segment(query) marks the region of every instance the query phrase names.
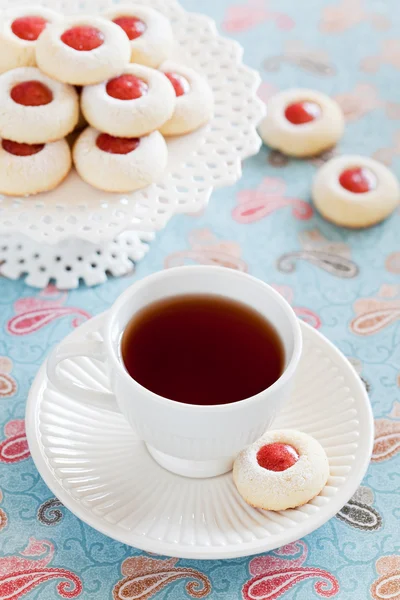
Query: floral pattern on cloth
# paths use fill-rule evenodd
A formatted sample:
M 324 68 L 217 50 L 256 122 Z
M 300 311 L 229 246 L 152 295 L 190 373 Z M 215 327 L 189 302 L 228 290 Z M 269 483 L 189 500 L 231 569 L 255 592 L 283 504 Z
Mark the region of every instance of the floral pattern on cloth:
M 260 72 L 262 82 L 257 94 L 266 102 L 275 92 L 291 87 L 313 88 L 336 98 L 346 115 L 346 130 L 338 146 L 305 161 L 292 158 L 262 146 L 258 155 L 243 162 L 243 177 L 236 185 L 213 191 L 208 207 L 196 215 L 176 215 L 156 237 L 146 255 L 125 278 L 111 278 L 101 286 L 65 292 L 49 285 L 43 292 L 29 287 L 22 281 L 0 280 L 0 600 L 55 600 L 63 598 L 94 600 L 314 600 L 329 598 L 341 600 L 400 600 L 399 510 L 400 404 L 400 210 L 375 227 L 355 232 L 327 223 L 313 207 L 310 191 L 316 170 L 334 155 L 361 154 L 383 161 L 400 177 L 400 101 L 397 84 L 400 70 L 399 13 L 398 0 L 321 0 L 305 11 L 305 3 L 283 0 L 180 0 L 186 9 L 213 17 L 223 34 L 235 38 L 244 48 L 244 62 Z M 51 350 L 80 323 L 107 309 L 130 284 L 160 269 L 190 265 L 216 265 L 249 273 L 270 284 L 289 301 L 298 316 L 323 334 L 346 355 L 368 391 L 375 422 L 372 459 L 361 486 L 329 522 L 299 541 L 257 556 L 220 560 L 186 560 L 154 555 L 118 543 L 83 523 L 69 511 L 41 479 L 30 455 L 25 433 L 25 404 L 33 379 Z

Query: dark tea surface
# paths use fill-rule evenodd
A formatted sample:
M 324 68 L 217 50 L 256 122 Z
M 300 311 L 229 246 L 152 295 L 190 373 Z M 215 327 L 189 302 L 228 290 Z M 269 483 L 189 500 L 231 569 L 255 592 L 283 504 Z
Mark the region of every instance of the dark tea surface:
M 253 396 L 272 385 L 281 375 L 284 367 L 284 352 L 282 343 L 274 327 L 256 311 L 241 303 L 218 296 L 208 295 L 183 295 L 155 302 L 138 312 L 128 325 L 123 335 L 121 347 L 123 360 L 128 373 L 141 385 L 159 395 L 180 402 L 199 405 L 211 405 L 231 403 Z

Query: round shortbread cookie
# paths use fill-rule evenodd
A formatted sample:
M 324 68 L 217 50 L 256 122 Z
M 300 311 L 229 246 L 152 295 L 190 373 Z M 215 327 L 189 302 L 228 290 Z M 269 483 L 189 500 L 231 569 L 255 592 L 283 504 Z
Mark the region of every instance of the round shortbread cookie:
M 159 12 L 151 8 L 141 5 L 132 4 L 130 5 L 119 5 L 106 13 L 105 17 L 111 20 L 120 26 L 125 32 L 130 42 L 131 52 L 131 62 L 142 64 L 149 67 L 157 67 L 165 60 L 171 56 L 174 45 L 174 39 L 172 29 L 169 20 Z
M 94 84 L 119 74 L 130 61 L 130 43 L 122 29 L 105 18 L 90 16 L 73 16 L 65 19 L 61 22 L 52 24 L 46 27 L 36 44 L 36 60 L 38 65 L 47 75 L 62 82 L 77 85 L 85 85 Z
M 141 65 L 130 64 L 122 70 L 119 77 L 91 86 L 87 86 L 82 90 L 81 105 L 82 111 L 89 124 L 93 127 L 114 136 L 125 137 L 140 137 L 160 128 L 172 115 L 175 107 L 175 94 L 173 86 L 165 76 L 160 72 Z
M 361 228 L 373 225 L 381 221 L 390 215 L 399 204 L 400 192 L 399 183 L 396 177 L 386 166 L 368 157 L 355 155 L 353 156 L 340 156 L 330 160 L 318 170 L 315 176 L 312 188 L 312 198 L 317 209 L 323 217 L 337 225 L 353 228 Z
M 61 16 L 52 10 L 42 7 L 20 6 L 3 12 L 0 17 L 0 73 L 19 67 L 26 66 L 36 66 L 36 61 L 35 52 L 36 40 L 47 25 L 48 24 L 61 21 Z
M 42 73 L 37 67 L 21 67 L 0 75 L 0 137 L 23 143 L 33 144 L 44 143 L 62 138 L 70 133 L 78 122 L 79 110 L 78 95 L 74 87 L 51 79 Z
M 70 150 L 68 144 L 64 139 L 46 144 L 38 144 L 32 145 L 22 144 L 1 138 L 0 143 L 0 193 L 13 196 L 22 196 L 35 194 L 53 189 L 61 183 L 70 171 L 72 163 Z
M 303 505 L 319 494 L 327 482 L 329 475 L 329 463 L 324 450 L 318 441 L 306 434 L 295 430 L 270 430 L 254 443 L 240 452 L 234 463 L 233 472 L 233 479 L 240 494 L 249 505 L 267 510 L 283 510 Z
M 89 127 L 80 134 L 73 148 L 73 155 L 75 166 L 82 179 L 91 185 L 104 191 L 125 193 L 143 188 L 158 180 L 164 172 L 167 165 L 168 155 L 167 147 L 164 139 L 158 131 L 154 132 L 147 136 L 139 138 L 116 138 Z
M 344 117 L 339 104 L 323 93 L 307 89 L 290 89 L 277 93 L 267 101 L 267 115 L 261 123 L 259 129 L 259 133 L 265 144 L 272 148 L 276 149 L 289 156 L 304 157 L 314 156 L 334 146 L 342 136 L 344 131 Z
M 172 116 L 160 129 L 161 133 L 167 136 L 184 134 L 195 130 L 209 121 L 213 112 L 213 93 L 206 79 L 197 73 L 192 69 L 175 63 L 171 61 L 167 61 L 161 65 L 160 70 L 164 73 L 171 82 L 174 88 L 176 96 L 175 110 Z

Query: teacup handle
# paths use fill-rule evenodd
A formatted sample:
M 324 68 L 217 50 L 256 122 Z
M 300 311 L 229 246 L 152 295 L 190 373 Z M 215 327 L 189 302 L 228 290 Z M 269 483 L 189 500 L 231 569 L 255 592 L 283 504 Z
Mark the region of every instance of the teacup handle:
M 61 343 L 50 355 L 47 361 L 47 376 L 51 383 L 58 389 L 69 395 L 70 395 L 86 404 L 111 411 L 120 413 L 117 403 L 114 396 L 111 392 L 103 392 L 81 385 L 79 385 L 68 379 L 61 373 L 58 367 L 61 362 L 68 358 L 85 357 L 99 360 L 104 362 L 105 358 L 103 342 L 98 340 L 87 340 L 85 341 Z

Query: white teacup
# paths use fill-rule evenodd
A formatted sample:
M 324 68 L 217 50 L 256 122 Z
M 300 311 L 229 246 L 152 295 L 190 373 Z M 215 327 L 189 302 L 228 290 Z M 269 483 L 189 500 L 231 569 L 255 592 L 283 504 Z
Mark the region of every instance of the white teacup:
M 298 319 L 289 304 L 273 288 L 261 281 L 244 273 L 222 267 L 206 266 L 176 267 L 156 273 L 132 285 L 116 301 L 106 314 L 102 332 L 102 341 L 93 339 L 78 343 L 62 342 L 48 359 L 47 374 L 53 384 L 79 400 L 103 409 L 121 412 L 140 438 L 145 442 L 150 453 L 159 464 L 177 474 L 194 477 L 208 477 L 222 474 L 230 470 L 235 456 L 245 446 L 255 441 L 270 425 L 290 393 L 302 348 L 302 338 Z M 121 357 L 121 337 L 131 318 L 141 309 L 155 301 L 172 296 L 197 293 L 218 295 L 245 303 L 266 317 L 275 327 L 283 343 L 285 358 L 284 372 L 275 383 L 260 393 L 244 400 L 228 404 L 202 406 L 179 402 L 164 398 L 148 390 L 135 381 L 126 370 Z M 111 392 L 102 392 L 80 386 L 64 378 L 57 365 L 66 358 L 85 356 L 103 361 L 109 376 Z

